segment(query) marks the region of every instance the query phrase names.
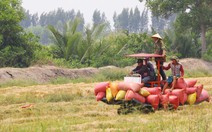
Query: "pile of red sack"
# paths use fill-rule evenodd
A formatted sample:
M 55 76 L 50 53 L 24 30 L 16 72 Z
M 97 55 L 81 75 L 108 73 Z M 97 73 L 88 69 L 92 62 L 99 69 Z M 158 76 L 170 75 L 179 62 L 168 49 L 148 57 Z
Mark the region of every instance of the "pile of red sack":
M 164 94 L 161 93 L 161 87 L 155 87 L 151 88 L 145 87 L 142 85 L 138 83 L 130 82 L 101 82 L 96 85 L 94 89 L 95 96 L 97 101 L 101 101 L 103 98 L 107 98 L 107 102 L 111 102 L 115 100 L 117 101 L 120 100 L 131 100 L 133 99 L 143 103 L 151 104 L 154 109 L 157 110 L 160 104 L 161 105 L 166 109 L 170 103 L 171 104 L 173 105 L 174 109 L 177 109 L 179 105 L 182 105 L 187 104 L 191 105 L 205 101 L 209 101 L 209 96 L 208 92 L 204 89 L 202 84 L 196 86 L 197 80 L 192 79 L 188 80 L 187 80 L 183 78 L 179 78 L 176 83 L 175 87 L 171 92 L 170 89 L 166 89 Z

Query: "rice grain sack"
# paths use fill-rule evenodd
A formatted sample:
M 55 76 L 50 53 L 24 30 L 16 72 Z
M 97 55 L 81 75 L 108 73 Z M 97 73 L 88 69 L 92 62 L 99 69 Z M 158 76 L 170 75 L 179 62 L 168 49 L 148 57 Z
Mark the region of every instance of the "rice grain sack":
M 169 103 L 172 104 L 174 109 L 177 109 L 179 105 L 179 100 L 177 96 L 173 95 L 169 95 Z
M 115 100 L 123 100 L 125 97 L 126 93 L 127 92 L 123 90 L 119 90 L 116 96 Z
M 152 95 L 156 95 L 161 94 L 161 88 L 160 87 L 156 87 L 150 88 L 144 87 L 144 89 L 145 89 Z
M 186 88 L 186 93 L 188 94 L 192 94 L 196 92 L 197 90 L 197 88 L 195 87 L 188 87 L 190 88 Z
M 184 92 L 185 94 L 184 89 L 175 89 L 169 94 L 177 96 L 179 100 L 179 103 L 183 105 L 184 105 Z
M 125 96 L 125 100 L 130 100 L 134 99 L 142 103 L 145 103 L 145 98 L 137 93 L 133 92 L 132 90 L 128 90 Z
M 197 89 L 196 93 L 197 91 L 197 100 L 199 98 L 202 92 L 203 88 L 203 84 L 201 84 L 195 88 Z
M 96 96 L 98 94 L 96 93 L 102 92 L 106 92 L 106 88 L 109 87 L 109 82 L 101 82 L 97 84 L 96 84 L 94 88 L 94 92 Z
M 163 107 L 165 109 L 167 109 L 169 102 L 169 93 L 163 95 L 159 95 L 160 103 Z
M 110 88 L 107 88 L 106 91 L 106 98 L 109 103 L 113 98 L 112 93 Z
M 139 94 L 145 97 L 148 97 L 146 96 L 150 95 L 149 91 L 145 90 L 147 89 L 142 88 L 139 90 Z
M 116 82 L 111 82 L 109 85 L 109 86 L 111 89 L 111 90 L 113 97 L 117 97 L 116 96 L 119 90 L 118 89 L 118 83 Z
M 187 85 L 184 79 L 185 78 L 178 78 L 177 80 L 174 88 L 177 89 L 186 89 Z
M 146 102 L 152 105 L 152 106 L 156 111 L 158 109 L 159 103 L 160 99 L 159 101 L 159 96 L 157 95 L 151 95 L 151 94 L 146 98 Z
M 105 92 L 99 92 L 96 96 L 96 100 L 98 101 L 102 100 L 105 96 L 106 95 Z
M 197 82 L 197 80 L 195 79 L 188 79 L 190 80 L 185 80 L 186 83 L 188 87 L 194 87 Z
M 131 90 L 135 92 L 138 92 L 139 91 L 142 86 L 143 88 L 143 84 L 141 84 L 133 82 L 119 82 L 118 85 L 118 90 L 125 90 L 123 91 Z
M 185 92 L 184 95 L 184 105 L 186 103 L 188 96 Z
M 200 103 L 204 101 L 205 101 L 209 102 L 210 100 L 210 98 L 208 92 L 204 89 L 203 89 L 199 97 L 198 99 L 197 97 L 196 103 Z
M 189 105 L 193 105 L 196 101 L 196 95 L 197 97 L 196 91 L 195 93 L 188 95 L 187 101 Z

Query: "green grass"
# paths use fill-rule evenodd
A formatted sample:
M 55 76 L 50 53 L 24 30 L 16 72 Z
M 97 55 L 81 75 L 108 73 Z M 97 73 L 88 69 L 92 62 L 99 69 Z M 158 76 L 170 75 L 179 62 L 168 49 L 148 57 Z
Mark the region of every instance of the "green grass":
M 27 86 L 38 85 L 39 83 L 32 80 L 12 80 L 8 81 L 2 82 L 0 84 L 0 88 L 8 87 L 15 86 L 19 86 L 23 87 Z

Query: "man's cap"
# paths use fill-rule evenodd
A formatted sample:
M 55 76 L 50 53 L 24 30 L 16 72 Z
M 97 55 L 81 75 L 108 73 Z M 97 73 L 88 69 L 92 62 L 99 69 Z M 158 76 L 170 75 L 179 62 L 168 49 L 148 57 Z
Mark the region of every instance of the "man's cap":
M 156 34 L 155 34 L 151 37 L 154 38 L 158 38 L 162 40 L 162 38 L 158 33 Z
M 179 59 L 177 56 L 173 56 L 169 59 L 174 60 L 176 60 L 178 63 Z
M 137 62 L 138 63 L 143 63 L 143 60 L 142 59 L 138 59 Z

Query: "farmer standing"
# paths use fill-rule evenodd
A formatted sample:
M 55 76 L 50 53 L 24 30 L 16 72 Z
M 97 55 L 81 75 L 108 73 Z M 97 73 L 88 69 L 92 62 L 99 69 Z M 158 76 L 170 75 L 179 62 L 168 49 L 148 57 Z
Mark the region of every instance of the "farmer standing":
M 164 73 L 162 66 L 163 68 L 163 63 L 164 63 L 166 58 L 166 54 L 165 45 L 163 44 L 162 37 L 157 33 L 158 34 L 154 34 L 151 38 L 153 39 L 155 46 L 155 52 L 153 53 L 164 56 L 162 57 L 157 57 L 155 58 L 156 64 L 157 65 L 158 65 L 157 62 L 160 61 L 160 75 L 161 75 L 163 80 L 167 80 L 166 79 L 165 71 Z

